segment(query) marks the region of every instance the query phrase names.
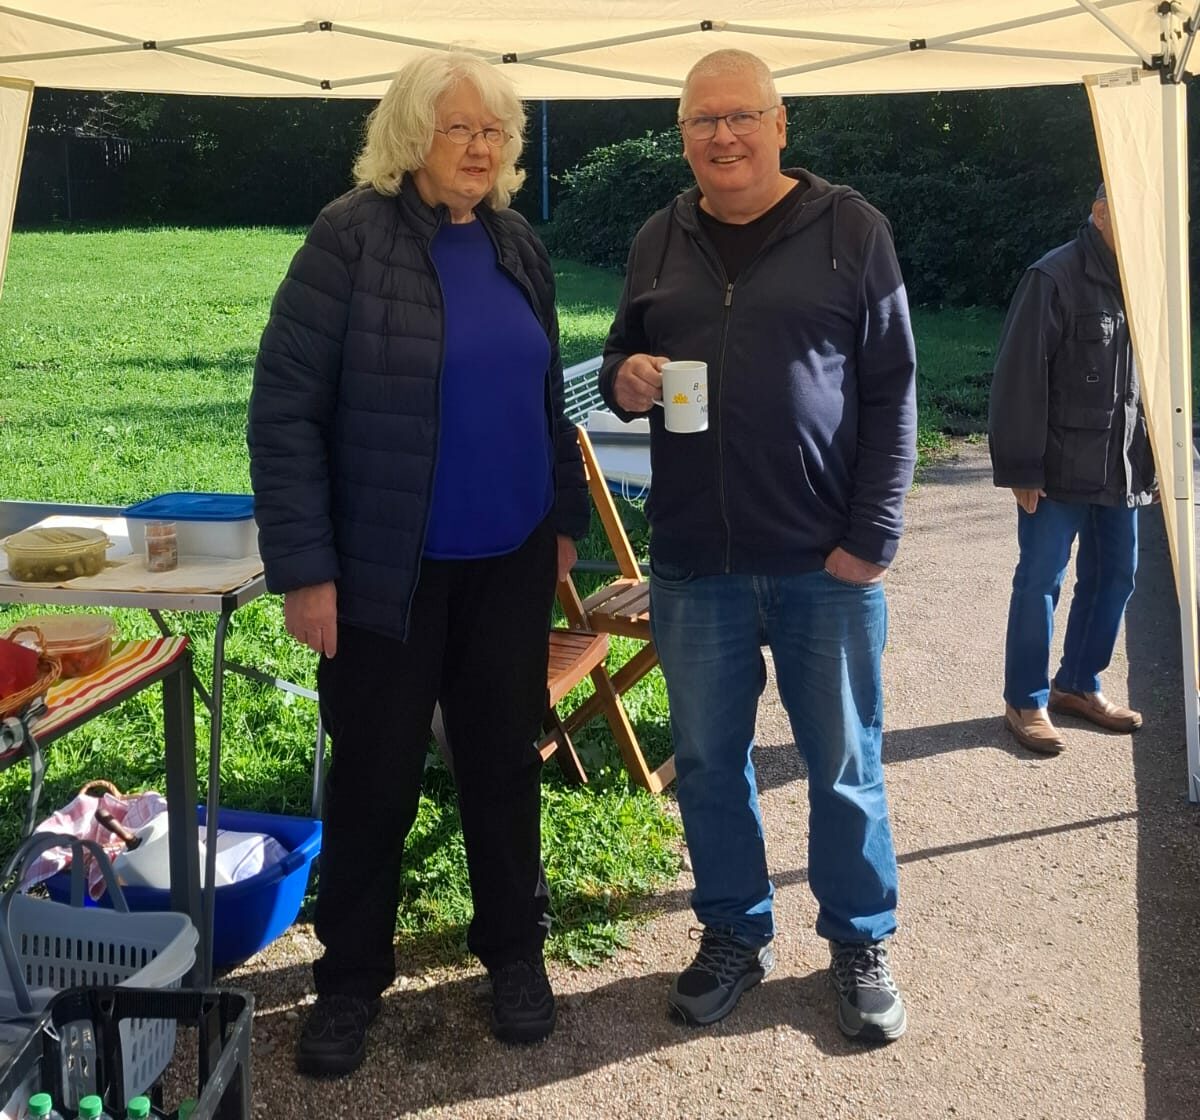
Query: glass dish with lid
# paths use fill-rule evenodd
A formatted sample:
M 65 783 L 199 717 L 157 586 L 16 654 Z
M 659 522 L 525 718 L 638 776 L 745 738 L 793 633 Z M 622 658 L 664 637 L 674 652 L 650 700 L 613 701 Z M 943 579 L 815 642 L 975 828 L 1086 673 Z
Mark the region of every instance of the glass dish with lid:
M 105 565 L 105 554 L 111 543 L 103 530 L 79 526 L 36 526 L 13 534 L 3 541 L 9 572 L 13 579 L 24 582 L 59 582 L 99 573 Z

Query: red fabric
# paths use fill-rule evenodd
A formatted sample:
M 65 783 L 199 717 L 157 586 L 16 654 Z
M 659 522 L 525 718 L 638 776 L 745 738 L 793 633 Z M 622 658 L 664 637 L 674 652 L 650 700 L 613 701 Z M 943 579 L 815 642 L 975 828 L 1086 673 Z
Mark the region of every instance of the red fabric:
M 38 679 L 38 654 L 35 650 L 8 639 L 0 639 L 0 698 L 19 692 L 33 684 Z

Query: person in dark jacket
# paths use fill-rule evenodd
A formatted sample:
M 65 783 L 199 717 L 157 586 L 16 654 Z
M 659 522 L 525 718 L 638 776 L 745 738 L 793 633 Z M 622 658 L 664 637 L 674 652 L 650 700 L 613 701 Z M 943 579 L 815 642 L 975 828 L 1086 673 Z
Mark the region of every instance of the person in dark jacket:
M 556 581 L 570 570 L 590 518 L 575 428 L 564 416 L 553 272 L 544 247 L 507 201 L 524 177 L 515 165 L 522 147 L 523 109 L 506 77 L 471 55 L 430 53 L 403 67 L 374 111 L 355 170 L 358 186 L 322 210 L 276 295 L 257 356 L 247 435 L 261 549 L 269 590 L 283 593 L 287 631 L 318 654 L 319 710 L 333 741 L 315 922 L 325 952 L 314 968 L 317 998 L 298 1040 L 297 1063 L 307 1074 L 346 1074 L 363 1060 L 367 1030 L 394 975 L 393 943 L 402 853 L 417 810 L 434 706 L 440 702 L 454 765 L 474 906 L 467 942 L 492 977 L 492 1031 L 504 1041 L 536 1042 L 555 1026 L 555 1002 L 543 964 L 548 895 L 540 861 L 540 757 L 535 747 L 546 705 L 548 637 Z
M 1073 240 L 1049 252 L 1026 271 L 1013 297 L 998 347 L 990 399 L 989 438 L 995 485 L 1012 489 L 1017 503 L 1019 561 L 1015 572 L 1007 626 L 1004 691 L 1006 727 L 1023 747 L 1042 754 L 1059 754 L 1065 743 L 1046 710 L 1077 716 L 1110 731 L 1130 732 L 1142 726 L 1141 714 L 1104 697 L 1099 678 L 1111 660 L 1125 608 L 1134 588 L 1137 559 L 1137 510 L 1155 499 L 1157 484 L 1116 258 L 1113 225 L 1102 183 L 1088 217 Z M 1053 618 L 1076 536 L 1079 540 L 1075 586 L 1060 665 L 1052 683 L 1048 677 Z
M 682 816 L 695 879 L 692 906 L 702 926 L 698 953 L 669 989 L 668 1005 L 690 1025 L 716 1023 L 774 966 L 772 900 L 752 758 L 757 703 L 767 680 L 761 645 L 772 649 L 778 689 L 808 768 L 811 830 L 809 880 L 819 904 L 817 932 L 829 940 L 840 1028 L 851 1037 L 884 1042 L 901 1036 L 906 1024 L 904 1005 L 891 973 L 886 943 L 896 928 L 897 870 L 883 782 L 881 656 L 887 627 L 883 580 L 902 531 L 902 506 L 915 466 L 915 351 L 905 293 L 887 221 L 850 188 L 832 185 L 805 170 L 780 170 L 786 116 L 766 64 L 744 51 L 722 50 L 702 58 L 687 76 L 679 108 L 683 149 L 698 184 L 648 220 L 636 237 L 600 375 L 602 395 L 622 418 L 649 413 L 651 428 L 651 626 L 668 689 Z M 660 411 L 662 366 L 670 359 L 707 362 L 708 428 L 692 435 L 667 431 Z

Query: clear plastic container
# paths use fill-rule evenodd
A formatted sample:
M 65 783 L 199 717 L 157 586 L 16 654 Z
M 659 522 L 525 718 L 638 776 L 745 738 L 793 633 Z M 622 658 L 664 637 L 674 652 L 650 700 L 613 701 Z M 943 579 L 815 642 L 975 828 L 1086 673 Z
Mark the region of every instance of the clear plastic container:
M 22 627 L 34 627 L 40 631 L 45 641 L 45 653 L 61 659 L 63 679 L 84 676 L 102 667 L 110 658 L 115 627 L 111 619 L 102 615 L 36 615 L 20 621 L 12 630 Z M 26 643 L 34 642 L 33 636 L 27 632 L 18 639 Z
M 25 582 L 58 582 L 99 573 L 105 565 L 105 553 L 111 542 L 102 530 L 84 527 L 63 526 L 59 527 L 34 527 L 14 534 L 4 540 L 9 572 L 13 579 Z
M 152 520 L 144 522 L 145 566 L 149 572 L 161 572 L 174 570 L 178 566 L 179 556 L 177 529 L 175 521 L 165 521 Z
M 127 507 L 124 512 L 133 551 L 140 554 L 144 549 L 147 523 L 153 521 L 175 521 L 179 554 L 183 556 L 202 556 L 241 559 L 257 554 L 257 527 L 254 519 L 252 495 L 202 492 L 172 492 Z

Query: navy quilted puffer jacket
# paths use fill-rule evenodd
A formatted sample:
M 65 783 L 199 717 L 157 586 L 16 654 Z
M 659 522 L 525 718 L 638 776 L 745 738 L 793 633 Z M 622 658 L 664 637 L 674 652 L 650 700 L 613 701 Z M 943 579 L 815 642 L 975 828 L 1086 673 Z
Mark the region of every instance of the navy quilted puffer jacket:
M 395 637 L 406 637 L 410 604 L 419 574 L 439 440 L 439 397 L 443 355 L 443 300 L 428 246 L 447 212 L 426 206 L 408 177 L 397 197 L 384 196 L 368 187 L 353 190 L 323 208 L 275 297 L 257 357 L 249 409 L 248 439 L 259 541 L 269 590 L 278 593 L 336 580 L 339 621 Z M 574 427 L 564 415 L 553 272 L 546 252 L 523 217 L 511 210 L 494 211 L 482 204 L 474 211 L 495 243 L 501 268 L 522 288 L 551 343 L 546 378 L 546 421 L 557 445 L 555 529 L 579 539 L 589 524 L 588 498 Z M 480 487 L 504 486 L 504 479 L 480 478 Z

